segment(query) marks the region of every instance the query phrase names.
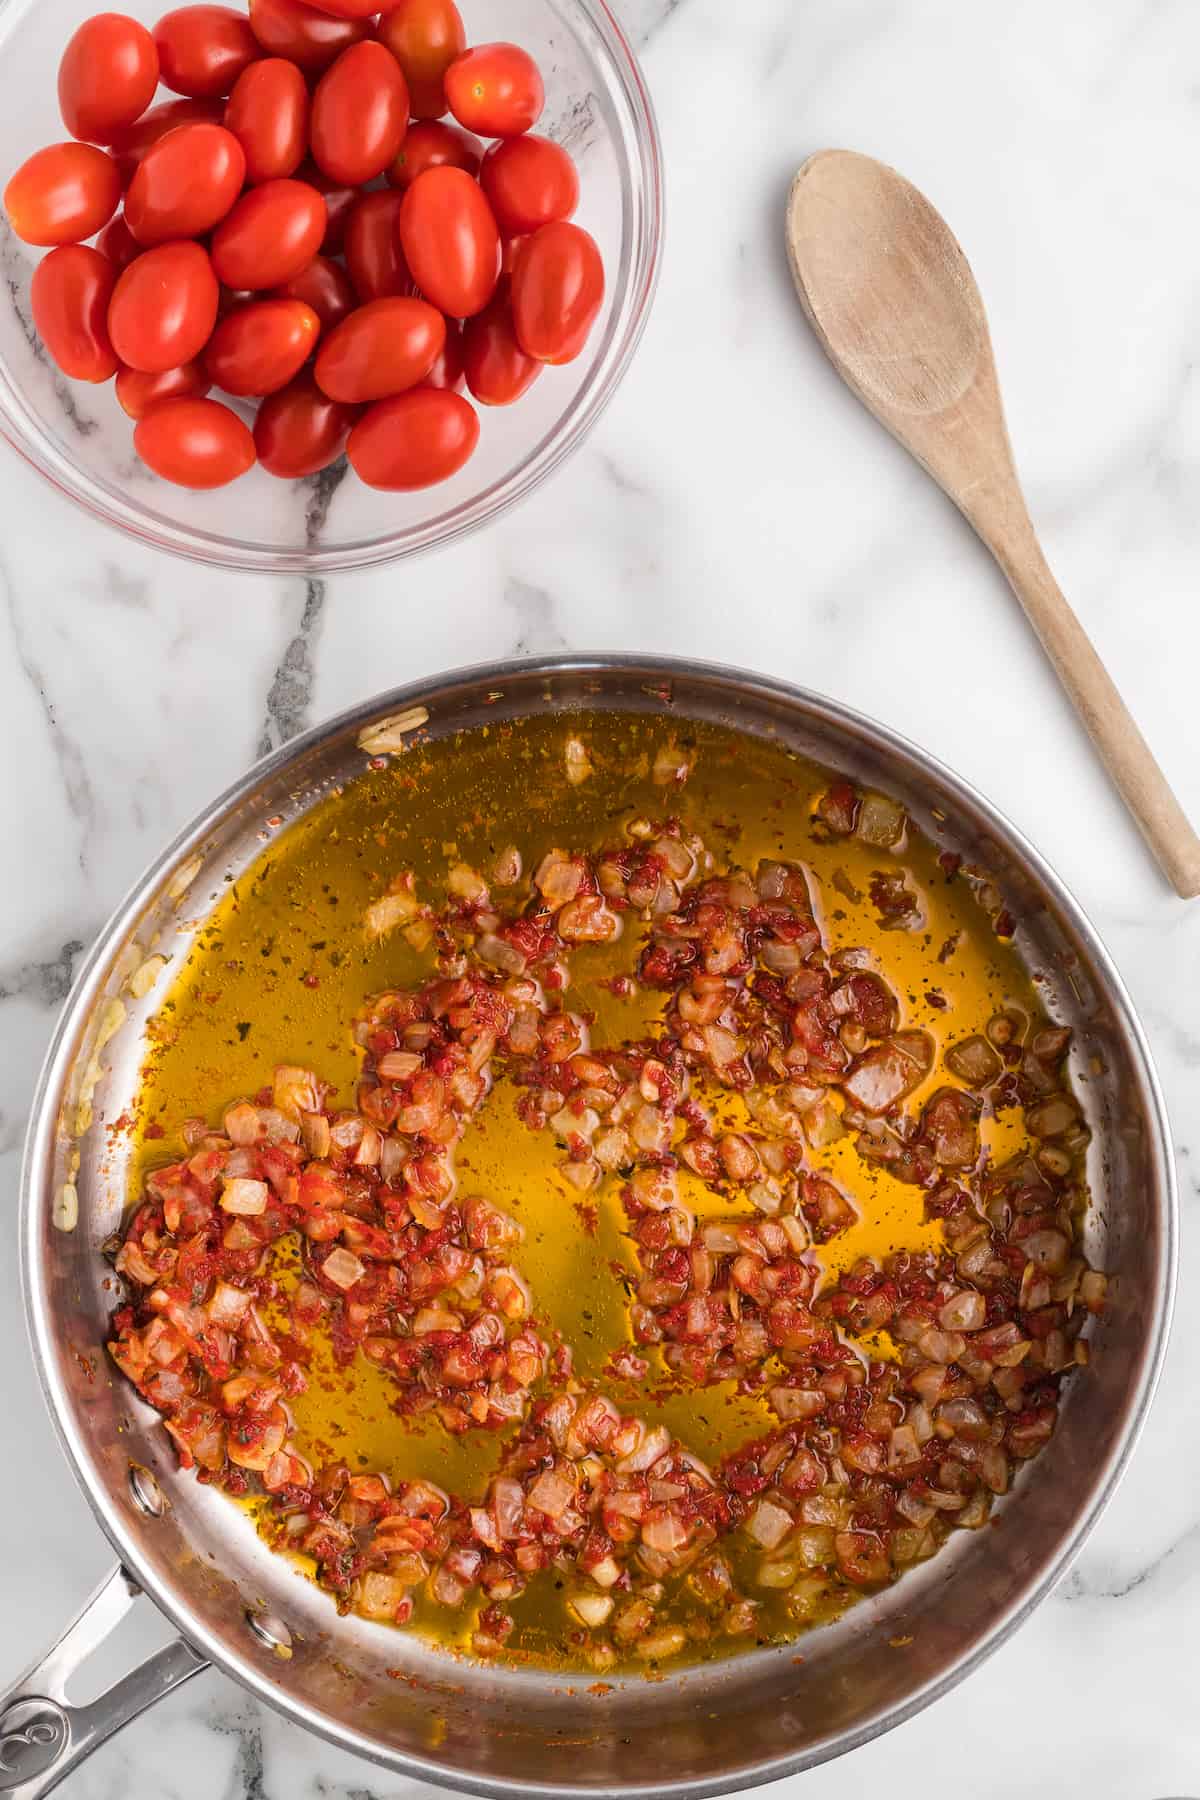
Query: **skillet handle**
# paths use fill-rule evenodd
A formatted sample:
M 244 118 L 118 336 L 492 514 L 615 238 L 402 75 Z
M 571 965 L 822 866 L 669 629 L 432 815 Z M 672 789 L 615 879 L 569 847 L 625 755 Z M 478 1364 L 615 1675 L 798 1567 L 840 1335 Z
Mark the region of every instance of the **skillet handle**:
M 157 1651 L 92 1702 L 76 1707 L 67 1700 L 66 1688 L 81 1666 L 106 1640 L 142 1592 L 131 1576 L 118 1564 L 51 1649 L 0 1700 L 0 1800 L 39 1800 L 104 1741 L 173 1689 L 210 1665 L 179 1638 Z

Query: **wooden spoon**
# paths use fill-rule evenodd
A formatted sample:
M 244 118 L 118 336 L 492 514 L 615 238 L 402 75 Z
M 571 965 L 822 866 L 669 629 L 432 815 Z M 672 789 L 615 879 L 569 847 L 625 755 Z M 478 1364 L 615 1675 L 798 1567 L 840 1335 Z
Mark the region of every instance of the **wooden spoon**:
M 787 238 L 794 279 L 806 313 L 834 366 L 863 403 L 915 457 L 957 505 L 998 561 L 1147 842 L 1179 895 L 1200 895 L 1200 841 L 1046 562 L 1022 495 L 1009 443 L 984 307 L 970 267 L 947 225 L 922 194 L 890 168 L 856 152 L 824 151 L 808 159 L 795 178 L 788 205 Z

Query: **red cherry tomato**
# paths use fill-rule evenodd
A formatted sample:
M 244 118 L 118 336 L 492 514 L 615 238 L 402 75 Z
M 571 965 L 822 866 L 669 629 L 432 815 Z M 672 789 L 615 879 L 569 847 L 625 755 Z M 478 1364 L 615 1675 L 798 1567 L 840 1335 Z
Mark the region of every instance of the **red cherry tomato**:
M 110 220 L 121 199 L 121 179 L 116 163 L 104 150 L 72 141 L 53 145 L 36 152 L 16 171 L 4 190 L 4 207 L 13 230 L 26 243 L 49 247 L 80 241 L 93 236 Z
M 455 321 L 447 319 L 445 344 L 442 351 L 424 380 L 425 386 L 456 391 L 461 389 L 463 381 L 463 328 Z
M 574 163 L 569 154 L 553 141 L 530 133 L 493 144 L 484 159 L 479 178 L 502 234 L 521 237 L 547 224 L 572 217 L 579 201 L 579 179 Z
M 203 397 L 210 391 L 211 381 L 202 363 L 194 360 L 182 366 L 156 374 L 148 374 L 128 368 L 118 369 L 115 386 L 116 396 L 125 413 L 135 421 L 140 420 L 152 406 L 165 399 L 184 397 Z
M 453 62 L 445 73 L 445 95 L 454 117 L 469 130 L 485 137 L 511 137 L 532 129 L 544 107 L 544 87 L 538 67 L 528 53 L 514 44 L 501 42 L 473 47 Z
M 205 352 L 205 366 L 213 384 L 236 396 L 259 396 L 272 393 L 290 383 L 315 349 L 322 328 L 316 311 L 298 300 L 268 298 L 252 302 L 230 313 L 215 329 Z
M 438 119 L 448 110 L 443 79 L 450 64 L 467 49 L 466 29 L 453 0 L 398 0 L 380 19 L 377 35 L 399 62 L 409 88 L 411 113 L 415 119 Z
M 253 433 L 260 463 L 269 474 L 285 479 L 300 479 L 319 472 L 341 456 L 356 415 L 355 409 L 335 402 L 322 393 L 310 375 L 304 372 L 286 387 L 266 398 L 258 411 Z
M 403 197 L 392 189 L 363 193 L 350 212 L 345 233 L 345 260 L 358 297 L 363 301 L 412 293 L 413 283 L 398 239 L 398 216 Z
M 33 323 L 43 344 L 61 371 L 73 379 L 97 383 L 106 381 L 116 372 L 117 362 L 107 328 L 107 310 L 117 274 L 113 266 L 100 251 L 83 245 L 68 245 L 52 250 L 40 263 L 33 276 L 30 296 Z
M 403 74 L 393 55 L 376 41 L 365 41 L 344 52 L 318 82 L 312 105 L 311 140 L 314 160 L 331 179 L 349 185 L 360 185 L 380 174 L 395 160 L 408 126 L 408 94 Z
M 462 169 L 473 177 L 478 175 L 483 155 L 483 146 L 480 140 L 458 127 L 433 120 L 422 120 L 411 125 L 397 157 L 387 172 L 388 183 L 404 191 L 429 167 L 450 166 Z
M 99 234 L 96 240 L 96 248 L 108 258 L 118 273 L 124 269 L 142 252 L 143 248 L 129 230 L 122 213 L 118 213 Z
M 567 221 L 547 225 L 523 242 L 515 260 L 512 291 L 513 313 L 518 341 L 527 354 L 544 363 L 561 364 L 572 360 L 581 352 L 603 301 L 605 288 L 603 261 L 594 239 L 581 228 Z
M 134 435 L 135 450 L 145 463 L 164 479 L 185 487 L 204 490 L 223 486 L 243 475 L 255 462 L 255 445 L 249 429 L 231 409 L 210 399 L 182 397 L 163 400 L 153 406 L 137 424 Z
M 227 214 L 242 191 L 247 163 L 239 139 L 220 125 L 193 122 L 170 131 L 148 150 L 132 179 L 125 199 L 125 219 L 134 237 L 145 246 L 205 234 Z
M 440 313 L 424 300 L 407 297 L 389 297 L 367 303 L 354 312 L 325 338 L 316 357 L 315 372 L 316 383 L 327 396 L 344 404 L 361 404 L 402 392 L 424 380 L 445 345 L 445 322 Z
M 502 240 L 501 275 L 502 280 L 506 277 L 511 278 L 520 249 L 526 239 L 522 237 L 507 237 Z
M 193 97 L 228 96 L 242 71 L 261 54 L 259 45 L 244 14 L 222 5 L 200 4 L 184 6 L 163 15 L 154 30 L 154 41 L 159 55 L 161 83 L 175 92 Z
M 358 306 L 359 298 L 350 277 L 342 266 L 324 255 L 317 255 L 307 267 L 289 281 L 272 290 L 272 297 L 302 301 L 316 313 L 324 330 L 330 330 Z
M 462 319 L 483 310 L 496 288 L 500 261 L 500 238 L 491 210 L 477 183 L 463 170 L 444 166 L 426 170 L 404 194 L 399 217 L 400 244 L 417 287 L 446 315 Z
M 298 0 L 249 0 L 249 23 L 259 44 L 268 55 L 286 58 L 308 73 L 320 73 L 332 63 L 342 51 L 370 34 L 370 20 L 351 21 L 338 19 Z
M 68 131 L 77 139 L 108 143 L 110 132 L 129 126 L 143 114 L 153 98 L 159 79 L 158 54 L 151 34 L 137 20 L 115 13 L 101 13 L 86 20 L 71 37 L 60 63 L 58 82 L 59 106 Z
M 250 65 L 238 78 L 226 108 L 224 126 L 236 136 L 246 156 L 246 180 L 252 184 L 293 175 L 304 158 L 307 148 L 310 104 L 307 87 L 299 67 L 283 58 L 264 58 Z
M 247 191 L 217 228 L 212 239 L 212 263 L 219 280 L 233 289 L 275 288 L 307 268 L 319 250 L 326 230 L 326 208 L 322 196 L 310 185 L 292 178 L 269 181 Z
M 476 400 L 488 406 L 506 406 L 520 399 L 542 372 L 544 364 L 527 355 L 518 342 L 514 326 L 510 296 L 505 284 L 482 313 L 466 321 L 463 331 L 463 368 L 468 388 Z
M 478 443 L 479 421 L 472 407 L 462 396 L 447 390 L 421 386 L 374 404 L 352 429 L 347 447 L 348 458 L 360 479 L 370 486 L 393 491 L 409 491 L 431 486 L 450 477 L 465 465 Z
M 126 187 L 146 154 L 167 132 L 184 124 L 198 122 L 223 123 L 224 102 L 216 98 L 189 99 L 185 98 L 163 103 L 151 109 L 132 125 L 114 133 L 110 143 L 111 154 L 115 157 Z
M 109 307 L 108 326 L 114 349 L 121 362 L 144 373 L 155 374 L 179 367 L 195 358 L 207 342 L 216 321 L 219 295 L 218 283 L 206 251 L 196 243 L 183 241 L 156 246 L 142 254 L 118 278 Z
M 334 182 L 319 169 L 310 156 L 297 171 L 297 178 L 316 189 L 325 199 L 327 214 L 327 226 L 320 250 L 327 255 L 338 255 L 342 250 L 348 217 L 359 196 L 357 188 Z

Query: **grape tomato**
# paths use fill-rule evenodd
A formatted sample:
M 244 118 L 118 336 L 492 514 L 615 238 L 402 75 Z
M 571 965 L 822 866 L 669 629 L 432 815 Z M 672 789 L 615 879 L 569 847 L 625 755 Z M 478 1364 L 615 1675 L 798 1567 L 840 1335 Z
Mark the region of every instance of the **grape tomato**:
M 262 53 L 246 16 L 228 6 L 199 4 L 180 7 L 162 16 L 154 30 L 162 84 L 175 92 L 190 97 L 212 97 L 228 95 L 243 70 Z
M 546 224 L 571 218 L 579 202 L 579 179 L 572 157 L 558 144 L 532 133 L 495 142 L 486 154 L 480 172 L 480 183 L 503 235 L 518 236 L 529 234 Z
M 246 191 L 215 231 L 212 241 L 212 264 L 220 281 L 234 289 L 274 288 L 298 275 L 317 255 L 325 235 L 327 215 L 324 198 L 310 185 L 290 177 L 265 182 Z
M 319 389 L 311 375 L 303 372 L 292 383 L 266 398 L 259 409 L 253 434 L 260 464 L 271 474 L 284 479 L 300 479 L 318 473 L 342 456 L 357 410 L 330 399 Z
M 214 384 L 235 397 L 268 395 L 290 383 L 315 349 L 322 330 L 318 314 L 299 299 L 265 298 L 247 303 L 228 314 L 215 328 L 205 353 L 205 367 Z
M 287 58 L 308 74 L 321 73 L 346 49 L 367 37 L 371 29 L 369 20 L 342 20 L 298 0 L 249 0 L 249 24 L 261 48 L 271 56 Z
M 245 424 L 229 407 L 208 398 L 183 397 L 166 399 L 150 407 L 135 428 L 134 447 L 143 461 L 164 479 L 181 486 L 199 490 L 218 488 L 236 479 L 254 465 L 256 455 L 253 437 Z
M 460 168 L 474 178 L 478 176 L 485 149 L 480 140 L 457 126 L 434 120 L 419 120 L 411 125 L 397 157 L 387 172 L 388 183 L 404 191 L 429 167 L 447 166 Z
M 317 384 L 328 397 L 346 404 L 366 403 L 402 392 L 423 380 L 444 348 L 446 333 L 445 320 L 435 307 L 418 298 L 395 296 L 372 301 L 359 308 L 325 338 L 318 352 L 314 371 Z
M 397 219 L 404 197 L 393 189 L 363 193 L 348 214 L 345 237 L 345 261 L 359 299 L 365 301 L 412 292 L 413 283 L 400 243 Z
M 359 298 L 349 274 L 341 265 L 323 254 L 318 254 L 300 273 L 271 290 L 271 297 L 300 300 L 312 308 L 320 320 L 324 330 L 331 329 L 358 306 Z
M 603 302 L 605 287 L 602 258 L 594 239 L 580 227 L 568 222 L 551 223 L 523 241 L 515 258 L 512 286 L 513 313 L 519 342 L 527 354 L 544 363 L 566 364 L 580 354 Z
M 126 367 L 118 369 L 115 386 L 117 399 L 128 416 L 135 421 L 140 420 L 152 406 L 162 400 L 183 397 L 204 397 L 213 384 L 201 361 L 193 360 L 181 366 L 155 374 L 149 374 Z
M 453 115 L 465 128 L 484 137 L 505 138 L 530 130 L 540 117 L 545 100 L 543 80 L 532 56 L 515 44 L 500 42 L 471 48 L 450 65 L 445 76 L 445 93 Z
M 361 480 L 370 486 L 392 491 L 413 491 L 441 483 L 463 467 L 475 450 L 479 435 L 479 419 L 468 401 L 453 391 L 422 386 L 374 404 L 352 429 L 347 446 L 348 459 Z
M 196 238 L 208 232 L 228 213 L 241 192 L 246 174 L 246 159 L 238 137 L 220 125 L 198 122 L 175 127 L 150 147 L 135 172 L 125 198 L 124 217 L 132 236 L 145 247 L 180 238 Z
M 83 245 L 67 245 L 54 249 L 40 262 L 32 278 L 30 297 L 32 320 L 41 340 L 60 370 L 69 377 L 97 384 L 109 380 L 118 368 L 107 325 L 108 307 L 116 277 L 115 268 L 99 250 Z
M 246 180 L 251 184 L 293 175 L 304 159 L 308 145 L 310 106 L 308 89 L 301 70 L 288 59 L 267 56 L 247 67 L 237 79 L 226 107 L 224 125 L 240 142 L 245 156 Z
M 365 41 L 344 51 L 319 81 L 312 102 L 311 143 L 314 160 L 330 179 L 352 186 L 359 186 L 382 174 L 397 156 L 409 124 L 408 95 L 403 73 L 392 54 L 377 41 Z
M 107 152 L 88 144 L 71 141 L 51 145 L 32 154 L 10 179 L 4 191 L 4 208 L 14 233 L 26 243 L 47 247 L 79 242 L 94 235 L 110 220 L 121 200 L 121 177 L 116 163 Z
M 449 317 L 466 318 L 482 310 L 491 298 L 499 277 L 500 237 L 490 207 L 478 184 L 463 170 L 445 166 L 427 169 L 404 193 L 399 218 L 400 242 L 417 288 Z
M 408 85 L 413 119 L 439 119 L 447 110 L 444 79 L 447 68 L 467 49 L 466 31 L 454 0 L 397 0 L 379 19 L 378 38 L 398 60 Z
M 159 56 L 151 33 L 136 20 L 117 13 L 102 13 L 85 20 L 71 37 L 59 66 L 58 95 L 62 119 L 73 138 L 104 144 L 112 132 L 129 126 L 143 114 L 153 99 L 159 80 Z
M 182 241 L 157 246 L 143 253 L 118 276 L 109 307 L 108 326 L 114 349 L 121 362 L 146 374 L 160 373 L 191 361 L 204 348 L 216 323 L 219 293 L 218 282 L 207 252 L 197 243 Z

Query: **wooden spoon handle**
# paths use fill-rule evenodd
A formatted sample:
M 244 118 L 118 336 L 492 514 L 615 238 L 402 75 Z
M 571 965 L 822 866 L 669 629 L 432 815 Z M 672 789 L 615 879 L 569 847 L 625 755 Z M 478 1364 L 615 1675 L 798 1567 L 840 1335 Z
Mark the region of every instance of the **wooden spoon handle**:
M 1184 898 L 1200 896 L 1200 839 L 1197 835 L 1093 645 L 1058 586 L 1026 516 L 1015 531 L 996 534 L 981 532 L 1009 581 L 1052 664 L 1148 844 L 1177 893 Z

